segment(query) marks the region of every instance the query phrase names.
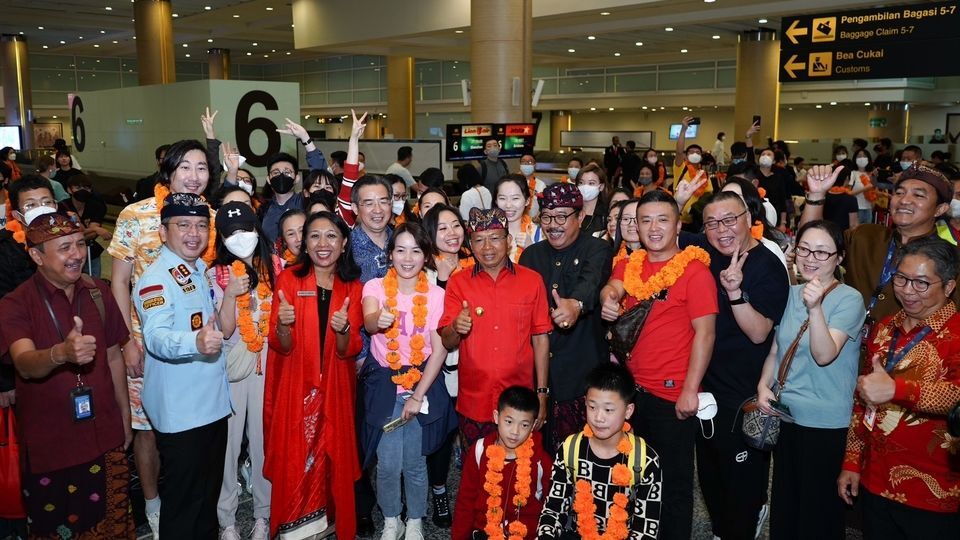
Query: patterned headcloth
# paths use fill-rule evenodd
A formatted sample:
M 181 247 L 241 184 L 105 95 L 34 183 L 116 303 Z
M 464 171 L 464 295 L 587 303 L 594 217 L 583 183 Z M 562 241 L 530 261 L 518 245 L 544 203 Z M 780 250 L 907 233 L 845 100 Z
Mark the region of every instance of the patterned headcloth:
M 201 217 L 205 217 L 209 218 L 209 207 L 205 200 L 200 196 L 192 193 L 175 193 L 167 196 L 161 211 L 161 220 L 166 220 L 167 218 L 179 216 Z
M 571 208 L 579 210 L 583 208 L 583 197 L 581 192 L 577 186 L 571 183 L 556 183 L 547 187 L 538 197 L 539 204 L 541 209 Z
M 953 196 L 953 189 L 952 182 L 949 180 L 939 171 L 923 165 L 915 164 L 901 174 L 897 184 L 910 179 L 918 180 L 927 183 L 935 189 L 938 195 L 938 204 L 949 203 Z
M 467 232 L 470 233 L 492 230 L 497 230 L 506 229 L 508 224 L 506 215 L 503 210 L 498 208 L 484 209 L 475 207 L 470 210 L 467 226 Z
M 31 222 L 26 231 L 26 239 L 28 247 L 33 247 L 53 239 L 74 234 L 84 232 L 79 223 L 75 222 L 66 216 L 54 213 L 50 213 L 34 218 Z

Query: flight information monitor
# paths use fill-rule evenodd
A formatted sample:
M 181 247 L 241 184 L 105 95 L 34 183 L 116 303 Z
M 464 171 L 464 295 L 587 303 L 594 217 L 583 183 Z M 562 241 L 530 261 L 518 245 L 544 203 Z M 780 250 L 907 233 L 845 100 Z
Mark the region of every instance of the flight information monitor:
M 448 124 L 446 128 L 446 161 L 480 160 L 484 158 L 484 142 L 492 137 L 499 142 L 501 147 L 499 158 L 518 158 L 525 154 L 532 154 L 535 143 L 537 130 L 536 124 L 530 123 L 502 124 Z

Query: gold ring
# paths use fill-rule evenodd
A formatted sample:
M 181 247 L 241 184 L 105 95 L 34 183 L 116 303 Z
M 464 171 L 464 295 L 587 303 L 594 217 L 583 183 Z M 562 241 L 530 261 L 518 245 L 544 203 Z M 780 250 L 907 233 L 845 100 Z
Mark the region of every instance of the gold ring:
M 565 321 L 561 323 L 561 325 L 563 328 L 567 328 L 569 327 L 569 323 Z

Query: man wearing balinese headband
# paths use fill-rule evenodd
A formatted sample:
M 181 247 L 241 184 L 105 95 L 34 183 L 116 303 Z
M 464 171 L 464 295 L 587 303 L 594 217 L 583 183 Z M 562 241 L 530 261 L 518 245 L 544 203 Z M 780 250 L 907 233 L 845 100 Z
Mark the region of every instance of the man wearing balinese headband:
M 893 294 L 892 279 L 895 269 L 895 254 L 900 247 L 918 238 L 939 237 L 956 246 L 948 224 L 941 220 L 947 218 L 953 196 L 953 184 L 939 171 L 922 165 L 912 165 L 900 175 L 890 200 L 890 213 L 894 227 L 890 228 L 880 224 L 863 224 L 844 232 L 847 249 L 845 282 L 859 291 L 863 297 L 867 312 L 867 321 L 863 335 L 868 334 L 871 323 L 898 312 L 900 308 Z M 822 219 L 825 195 L 842 169 L 829 166 L 814 166 L 807 175 L 808 192 L 800 224 Z M 960 301 L 960 293 L 955 289 L 951 294 L 955 302 Z

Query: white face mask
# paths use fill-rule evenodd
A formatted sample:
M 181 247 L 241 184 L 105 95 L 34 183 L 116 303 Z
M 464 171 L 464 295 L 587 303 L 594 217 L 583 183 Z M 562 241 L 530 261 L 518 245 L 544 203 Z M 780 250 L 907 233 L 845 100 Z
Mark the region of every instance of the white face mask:
M 25 213 L 21 214 L 24 224 L 28 226 L 34 219 L 40 216 L 56 212 L 56 208 L 48 206 L 38 206 L 26 211 Z
M 568 176 L 571 180 L 576 179 L 577 175 L 579 174 L 580 168 L 574 167 L 569 167 L 567 170 Z
M 950 211 L 951 215 L 955 218 L 960 218 L 960 200 L 952 199 L 950 203 Z
M 240 180 L 242 181 L 238 181 L 238 186 L 250 195 L 254 194 L 253 193 L 253 186 L 251 183 L 247 182 Z
M 358 170 L 361 171 L 365 170 L 365 163 L 363 162 L 359 162 L 358 166 Z
M 869 166 L 870 161 L 868 158 L 864 157 L 860 157 L 856 158 L 856 164 L 859 169 L 864 169 L 868 164 Z
M 535 165 L 525 164 L 520 164 L 520 170 L 523 175 L 528 177 L 534 174 L 535 169 Z
M 694 164 L 698 164 L 700 163 L 702 159 L 702 155 L 698 153 L 692 153 L 687 156 L 687 159 L 689 163 Z
M 488 158 L 493 159 L 497 159 L 501 150 L 497 147 L 493 148 L 491 148 L 486 151 L 486 154 Z
M 701 423 L 701 431 L 704 437 L 708 439 L 713 437 L 713 418 L 717 415 L 718 407 L 714 394 L 707 392 L 700 392 L 698 395 L 698 410 L 696 414 Z M 708 438 L 703 427 L 709 420 L 711 427 L 711 434 Z
M 848 158 L 847 154 L 838 154 L 835 156 L 837 161 L 842 161 Z
M 580 185 L 578 187 L 583 197 L 584 201 L 591 201 L 595 199 L 599 196 L 600 190 L 600 186 L 594 185 Z
M 901 169 L 905 171 L 906 170 L 910 168 L 913 164 L 913 162 L 911 161 L 900 161 L 899 163 L 901 167 Z
M 405 208 L 405 201 L 392 201 L 392 213 L 398 216 L 402 214 Z
M 652 165 L 655 165 L 658 161 L 658 160 L 657 156 L 647 157 L 647 162 Z
M 771 167 L 773 163 L 773 159 L 771 156 L 765 155 L 759 157 L 758 162 L 761 167 Z
M 241 259 L 244 259 L 251 256 L 256 248 L 259 240 L 258 234 L 254 231 L 237 232 L 228 237 L 223 240 L 225 246 L 232 254 Z

